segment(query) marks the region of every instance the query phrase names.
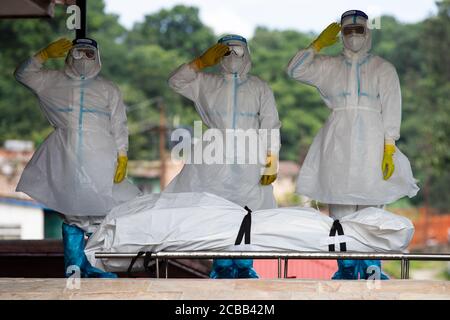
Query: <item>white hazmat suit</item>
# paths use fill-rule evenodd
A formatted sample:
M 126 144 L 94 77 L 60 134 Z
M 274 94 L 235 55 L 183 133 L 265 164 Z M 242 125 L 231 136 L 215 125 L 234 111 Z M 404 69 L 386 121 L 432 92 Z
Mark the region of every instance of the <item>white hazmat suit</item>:
M 267 83 L 257 77 L 248 74 L 251 68 L 250 54 L 245 44 L 244 49 L 244 55 L 241 61 L 231 55 L 222 59 L 221 64 L 222 74 L 215 74 L 195 71 L 189 64 L 184 64 L 170 76 L 169 84 L 172 89 L 194 102 L 196 109 L 205 125 L 209 128 L 217 129 L 224 133 L 225 129 L 261 129 L 274 130 L 278 140 L 269 146 L 268 151 L 278 155 L 280 145 L 279 140 L 279 133 L 280 123 L 273 93 Z M 264 186 L 259 183 L 265 164 L 238 164 L 234 162 L 230 164 L 185 164 L 180 174 L 168 185 L 165 192 L 207 192 L 216 194 L 242 206 L 247 206 L 253 210 L 275 208 L 276 204 L 273 194 L 273 189 L 271 185 Z M 243 45 L 238 41 L 225 43 L 229 45 Z M 230 160 L 227 155 L 222 160 Z
M 392 143 L 400 137 L 401 110 L 401 93 L 399 81 L 395 68 L 388 61 L 369 53 L 371 46 L 371 31 L 368 27 L 360 44 L 358 39 L 344 39 L 344 50 L 340 56 L 330 56 L 318 55 L 313 48 L 301 50 L 293 57 L 287 68 L 288 75 L 294 79 L 317 88 L 323 100 L 332 112 L 325 124 L 315 138 L 300 171 L 297 184 L 297 192 L 324 203 L 352 205 L 381 205 L 393 202 L 404 196 L 414 197 L 419 190 L 413 177 L 410 164 L 405 155 L 397 148 L 394 156 L 395 170 L 391 178 L 384 181 L 381 166 L 385 141 Z M 360 17 L 350 17 L 343 20 L 342 26 L 351 23 L 359 23 L 366 26 L 366 20 Z M 360 49 L 355 52 L 350 49 Z
M 100 56 L 96 49 L 96 59 L 91 61 L 76 60 L 68 53 L 64 70 L 52 70 L 44 69 L 41 62 L 35 57 L 28 59 L 18 67 L 15 73 L 16 79 L 27 87 L 37 96 L 41 110 L 55 130 L 44 141 L 25 168 L 16 190 L 24 192 L 46 206 L 67 216 L 104 216 L 116 205 L 137 195 L 140 191 L 126 180 L 119 184 L 113 184 L 117 156 L 119 152 L 126 153 L 128 146 L 128 135 L 126 109 L 118 87 L 111 82 L 97 76 L 101 69 Z

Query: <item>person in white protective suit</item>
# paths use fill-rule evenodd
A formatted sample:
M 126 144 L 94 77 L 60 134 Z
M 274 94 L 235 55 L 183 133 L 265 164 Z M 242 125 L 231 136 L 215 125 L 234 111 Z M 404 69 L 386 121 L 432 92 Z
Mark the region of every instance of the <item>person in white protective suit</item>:
M 116 85 L 98 76 L 101 69 L 100 54 L 95 40 L 86 38 L 73 40 L 61 39 L 51 44 L 21 64 L 15 71 L 15 78 L 34 93 L 38 98 L 41 110 L 55 130 L 46 139 L 34 154 L 24 170 L 16 190 L 24 192 L 47 207 L 64 215 L 63 231 L 66 277 L 79 270 L 81 277 L 115 277 L 115 275 L 93 268 L 87 261 L 83 251 L 85 232 L 92 233 L 107 213 L 116 205 L 138 195 L 140 191 L 125 179 L 127 163 L 128 135 L 126 111 L 120 91 Z M 49 70 L 43 68 L 43 63 L 49 58 L 66 57 L 64 70 Z
M 405 196 L 414 197 L 419 190 L 413 177 L 409 161 L 395 145 L 400 136 L 401 112 L 401 93 L 399 79 L 394 66 L 382 58 L 369 53 L 372 44 L 371 31 L 367 24 L 368 17 L 363 11 L 351 10 L 344 13 L 341 18 L 341 25 L 334 23 L 327 27 L 308 49 L 300 50 L 291 60 L 287 68 L 288 75 L 294 79 L 317 88 L 323 100 L 332 112 L 325 124 L 315 138 L 304 161 L 297 181 L 297 192 L 316 200 L 328 204 L 331 216 L 337 219 L 369 206 L 382 206 Z M 362 269 L 355 266 L 356 261 L 338 261 L 340 269 L 335 278 L 355 278 L 357 271 Z M 337 42 L 337 36 L 342 27 L 343 54 L 336 56 L 317 55 L 320 50 Z M 349 262 L 350 268 L 345 268 L 344 262 Z
M 275 208 L 276 204 L 271 183 L 276 179 L 278 162 L 280 123 L 273 93 L 268 84 L 257 77 L 248 74 L 251 68 L 251 61 L 246 39 L 237 35 L 226 35 L 201 56 L 190 63 L 181 65 L 169 78 L 169 85 L 175 91 L 193 101 L 196 109 L 205 125 L 210 129 L 217 129 L 224 134 L 223 146 L 226 146 L 226 131 L 243 129 L 244 130 L 252 129 L 259 133 L 258 129 L 266 129 L 268 145 L 261 144 L 258 152 L 264 152 L 267 156 L 265 164 L 253 163 L 237 164 L 235 157 L 230 161 L 229 150 L 225 150 L 224 162 L 211 164 L 185 164 L 179 175 L 175 177 L 167 187 L 164 192 L 207 192 L 215 194 L 242 206 L 247 206 L 252 210 Z M 257 277 L 252 268 L 252 260 L 235 260 L 234 267 L 231 260 L 215 260 L 211 278 Z M 220 62 L 221 74 L 199 72 L 204 68 L 215 65 Z

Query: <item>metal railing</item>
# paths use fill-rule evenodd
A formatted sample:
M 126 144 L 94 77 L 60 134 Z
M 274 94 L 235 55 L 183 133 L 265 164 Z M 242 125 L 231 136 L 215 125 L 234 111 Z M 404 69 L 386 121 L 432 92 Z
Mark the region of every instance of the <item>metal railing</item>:
M 346 252 L 279 252 L 273 251 L 269 252 L 241 251 L 163 251 L 150 254 L 153 260 L 154 258 L 156 265 L 156 274 L 158 279 L 160 273 L 159 262 L 164 260 L 165 272 L 165 278 L 168 278 L 168 261 L 172 259 L 231 259 L 278 259 L 278 278 L 282 278 L 282 262 L 284 259 L 284 278 L 288 277 L 288 259 L 313 259 L 334 260 L 338 259 L 371 260 L 397 260 L 401 261 L 401 279 L 409 279 L 409 275 L 410 261 L 450 261 L 450 253 L 438 254 L 416 253 L 368 253 Z M 114 259 L 131 259 L 136 257 L 136 253 L 118 253 L 96 252 L 94 256 L 98 259 L 116 258 Z

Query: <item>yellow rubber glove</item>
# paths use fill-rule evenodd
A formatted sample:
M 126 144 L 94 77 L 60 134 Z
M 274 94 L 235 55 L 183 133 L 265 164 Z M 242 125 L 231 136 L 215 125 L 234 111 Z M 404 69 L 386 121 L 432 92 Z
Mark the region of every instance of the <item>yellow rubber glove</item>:
M 125 177 L 127 169 L 127 167 L 128 157 L 125 155 L 119 155 L 117 161 L 117 166 L 114 178 L 114 183 L 119 183 L 123 181 Z
M 311 45 L 314 49 L 317 53 L 318 52 L 323 48 L 335 44 L 339 39 L 338 35 L 341 29 L 341 26 L 337 23 L 334 22 L 329 25 L 326 29 L 321 32 L 317 39 L 315 39 Z
M 263 175 L 261 176 L 260 183 L 263 185 L 269 185 L 273 183 L 276 180 L 277 176 L 278 162 L 278 158 L 274 155 L 269 152 L 267 155 L 266 160 L 266 168 Z
M 384 180 L 388 180 L 392 175 L 394 172 L 395 167 L 394 163 L 393 156 L 395 152 L 395 145 L 389 144 L 385 144 L 384 148 L 384 152 L 382 164 L 382 171 Z
M 54 58 L 65 57 L 67 53 L 71 48 L 73 43 L 69 40 L 65 38 L 62 38 L 52 43 L 45 48 L 38 52 L 35 56 L 36 57 L 43 63 L 44 62 L 50 58 Z
M 192 63 L 197 70 L 201 70 L 207 67 L 209 67 L 217 64 L 222 58 L 229 50 L 228 46 L 219 43 L 211 47 L 204 53 L 199 57 L 193 60 Z

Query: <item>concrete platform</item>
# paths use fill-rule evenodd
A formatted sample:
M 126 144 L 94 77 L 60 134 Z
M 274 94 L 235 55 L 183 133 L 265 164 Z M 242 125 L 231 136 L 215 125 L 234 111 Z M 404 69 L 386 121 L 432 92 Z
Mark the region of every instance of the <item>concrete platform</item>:
M 0 278 L 0 299 L 144 299 L 168 299 L 175 300 L 184 299 L 203 300 L 214 299 L 271 300 L 334 299 L 344 299 L 363 300 L 380 299 L 398 300 L 419 299 L 443 299 L 450 300 L 450 281 L 429 281 L 395 280 L 378 282 L 366 281 L 322 281 L 289 279 L 284 280 L 221 280 L 185 279 L 118 279 L 114 280 L 98 279 L 79 279 L 79 283 L 64 279 L 50 279 Z

